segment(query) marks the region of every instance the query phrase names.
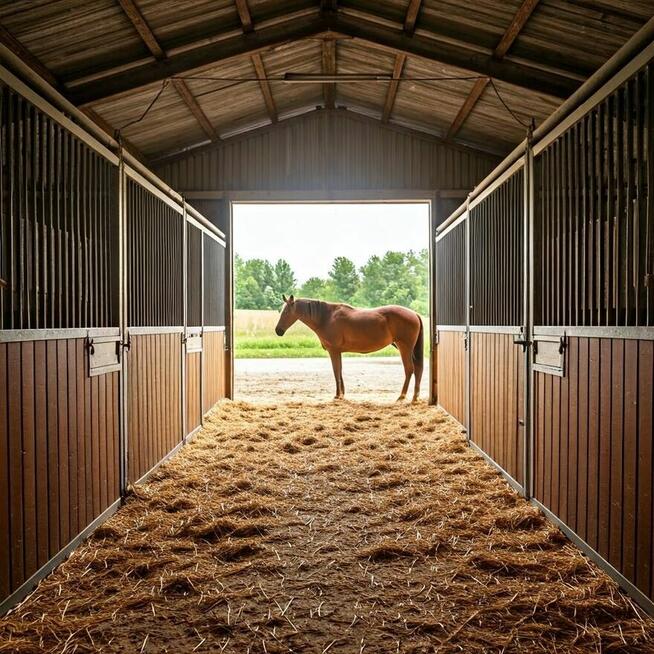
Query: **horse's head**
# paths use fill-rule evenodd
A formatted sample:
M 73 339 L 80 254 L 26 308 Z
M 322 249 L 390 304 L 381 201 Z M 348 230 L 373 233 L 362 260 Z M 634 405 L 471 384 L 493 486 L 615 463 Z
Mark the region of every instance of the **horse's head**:
M 284 303 L 278 323 L 275 329 L 275 331 L 278 336 L 283 336 L 286 330 L 299 318 L 297 305 L 293 295 L 288 298 L 284 295 L 283 297 Z

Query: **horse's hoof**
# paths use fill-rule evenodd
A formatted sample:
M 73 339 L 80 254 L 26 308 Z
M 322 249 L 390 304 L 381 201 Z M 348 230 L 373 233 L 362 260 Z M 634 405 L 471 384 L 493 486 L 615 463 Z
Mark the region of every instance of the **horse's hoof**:
M 397 402 L 401 402 L 405 400 L 406 398 L 406 396 L 404 395 L 400 395 L 396 401 Z

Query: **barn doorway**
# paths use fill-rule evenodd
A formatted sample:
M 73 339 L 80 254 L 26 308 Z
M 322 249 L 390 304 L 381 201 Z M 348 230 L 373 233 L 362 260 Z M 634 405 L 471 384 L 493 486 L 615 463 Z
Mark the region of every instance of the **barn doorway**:
M 249 401 L 326 400 L 334 395 L 333 375 L 330 359 L 314 332 L 299 321 L 281 338 L 275 334 L 283 294 L 367 308 L 390 304 L 405 306 L 422 316 L 425 336 L 424 358 L 429 362 L 430 307 L 430 264 L 431 202 L 424 200 L 395 202 L 233 202 L 232 209 L 234 291 L 233 296 L 234 380 L 235 398 Z M 353 353 L 343 354 L 343 372 L 348 399 L 386 401 L 396 400 L 403 380 L 402 364 L 396 348 L 390 346 L 367 355 Z M 429 366 L 425 366 L 421 397 L 429 400 Z

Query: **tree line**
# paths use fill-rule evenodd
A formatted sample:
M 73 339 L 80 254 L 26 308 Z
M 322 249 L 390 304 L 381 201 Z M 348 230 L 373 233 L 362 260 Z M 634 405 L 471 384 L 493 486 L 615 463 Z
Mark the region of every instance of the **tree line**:
M 236 309 L 279 309 L 282 293 L 334 302 L 342 302 L 361 307 L 371 307 L 389 304 L 397 304 L 408 307 L 424 315 L 428 312 L 428 280 L 429 258 L 427 248 L 418 252 L 410 251 L 406 252 L 388 251 L 383 256 L 373 255 L 358 269 L 352 261 L 345 257 L 336 257 L 326 278 L 312 277 L 299 286 L 294 272 L 285 258 L 273 263 L 263 259 L 244 259 L 237 254 L 235 258 L 235 283 Z

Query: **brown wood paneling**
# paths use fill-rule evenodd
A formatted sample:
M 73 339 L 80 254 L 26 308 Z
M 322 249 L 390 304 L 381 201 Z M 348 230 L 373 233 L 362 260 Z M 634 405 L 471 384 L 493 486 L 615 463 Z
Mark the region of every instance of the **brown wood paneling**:
M 219 401 L 225 397 L 225 359 L 227 354 L 224 349 L 224 332 L 217 331 L 213 332 L 205 332 L 203 336 L 203 354 L 204 358 L 203 369 L 204 378 L 203 383 L 203 413 L 207 412 Z
M 99 480 L 118 467 L 118 395 L 112 391 L 118 387 L 118 372 L 90 379 L 86 375 L 86 358 L 83 339 L 0 343 L 0 552 L 0 600 L 14 591 L 82 530 L 110 504 L 119 498 L 117 484 L 105 490 L 105 494 L 94 498 L 95 487 L 85 485 L 97 471 Z M 98 429 L 99 404 L 81 389 L 93 383 L 112 388 L 111 402 L 105 402 L 103 408 L 105 419 L 116 427 L 103 430 Z M 91 472 L 86 451 L 86 443 L 97 443 L 98 450 L 108 454 L 103 460 L 97 459 Z M 91 510 L 85 511 L 88 491 Z
M 202 353 L 196 352 L 186 355 L 186 373 L 187 377 L 186 388 L 186 399 L 187 419 L 186 432 L 190 433 L 201 424 L 202 417 L 201 412 L 201 359 Z
M 652 533 L 653 487 L 654 349 L 654 342 L 598 338 L 569 338 L 566 376 L 562 378 L 537 372 L 535 376 L 536 401 L 534 418 L 536 451 L 535 486 L 537 498 L 557 515 L 594 549 L 650 598 L 654 590 L 653 579 L 654 537 Z M 561 444 L 558 457 L 552 457 L 552 468 L 559 468 L 558 477 L 541 460 L 548 451 L 548 440 L 552 445 L 549 451 L 554 451 L 557 438 Z M 567 512 L 560 502 L 567 492 Z M 559 414 L 560 423 L 547 417 Z
M 523 484 L 523 445 L 521 441 L 524 431 L 520 424 L 523 412 L 523 395 L 519 390 L 522 377 L 523 355 L 521 348 L 513 344 L 512 334 L 488 333 L 471 333 L 471 439 L 477 445 L 517 481 Z
M 137 481 L 165 457 L 182 439 L 181 399 L 181 334 L 167 334 L 132 335 L 132 344 L 128 357 L 128 480 L 133 483 Z M 107 429 L 117 431 L 117 423 L 109 423 Z M 117 396 L 117 388 L 111 388 L 111 395 Z M 116 470 L 113 483 L 117 483 Z
M 444 331 L 439 330 L 438 355 L 437 359 L 438 395 L 438 402 L 442 407 L 462 424 L 465 420 L 465 406 L 464 402 L 465 384 L 465 357 L 464 332 Z

